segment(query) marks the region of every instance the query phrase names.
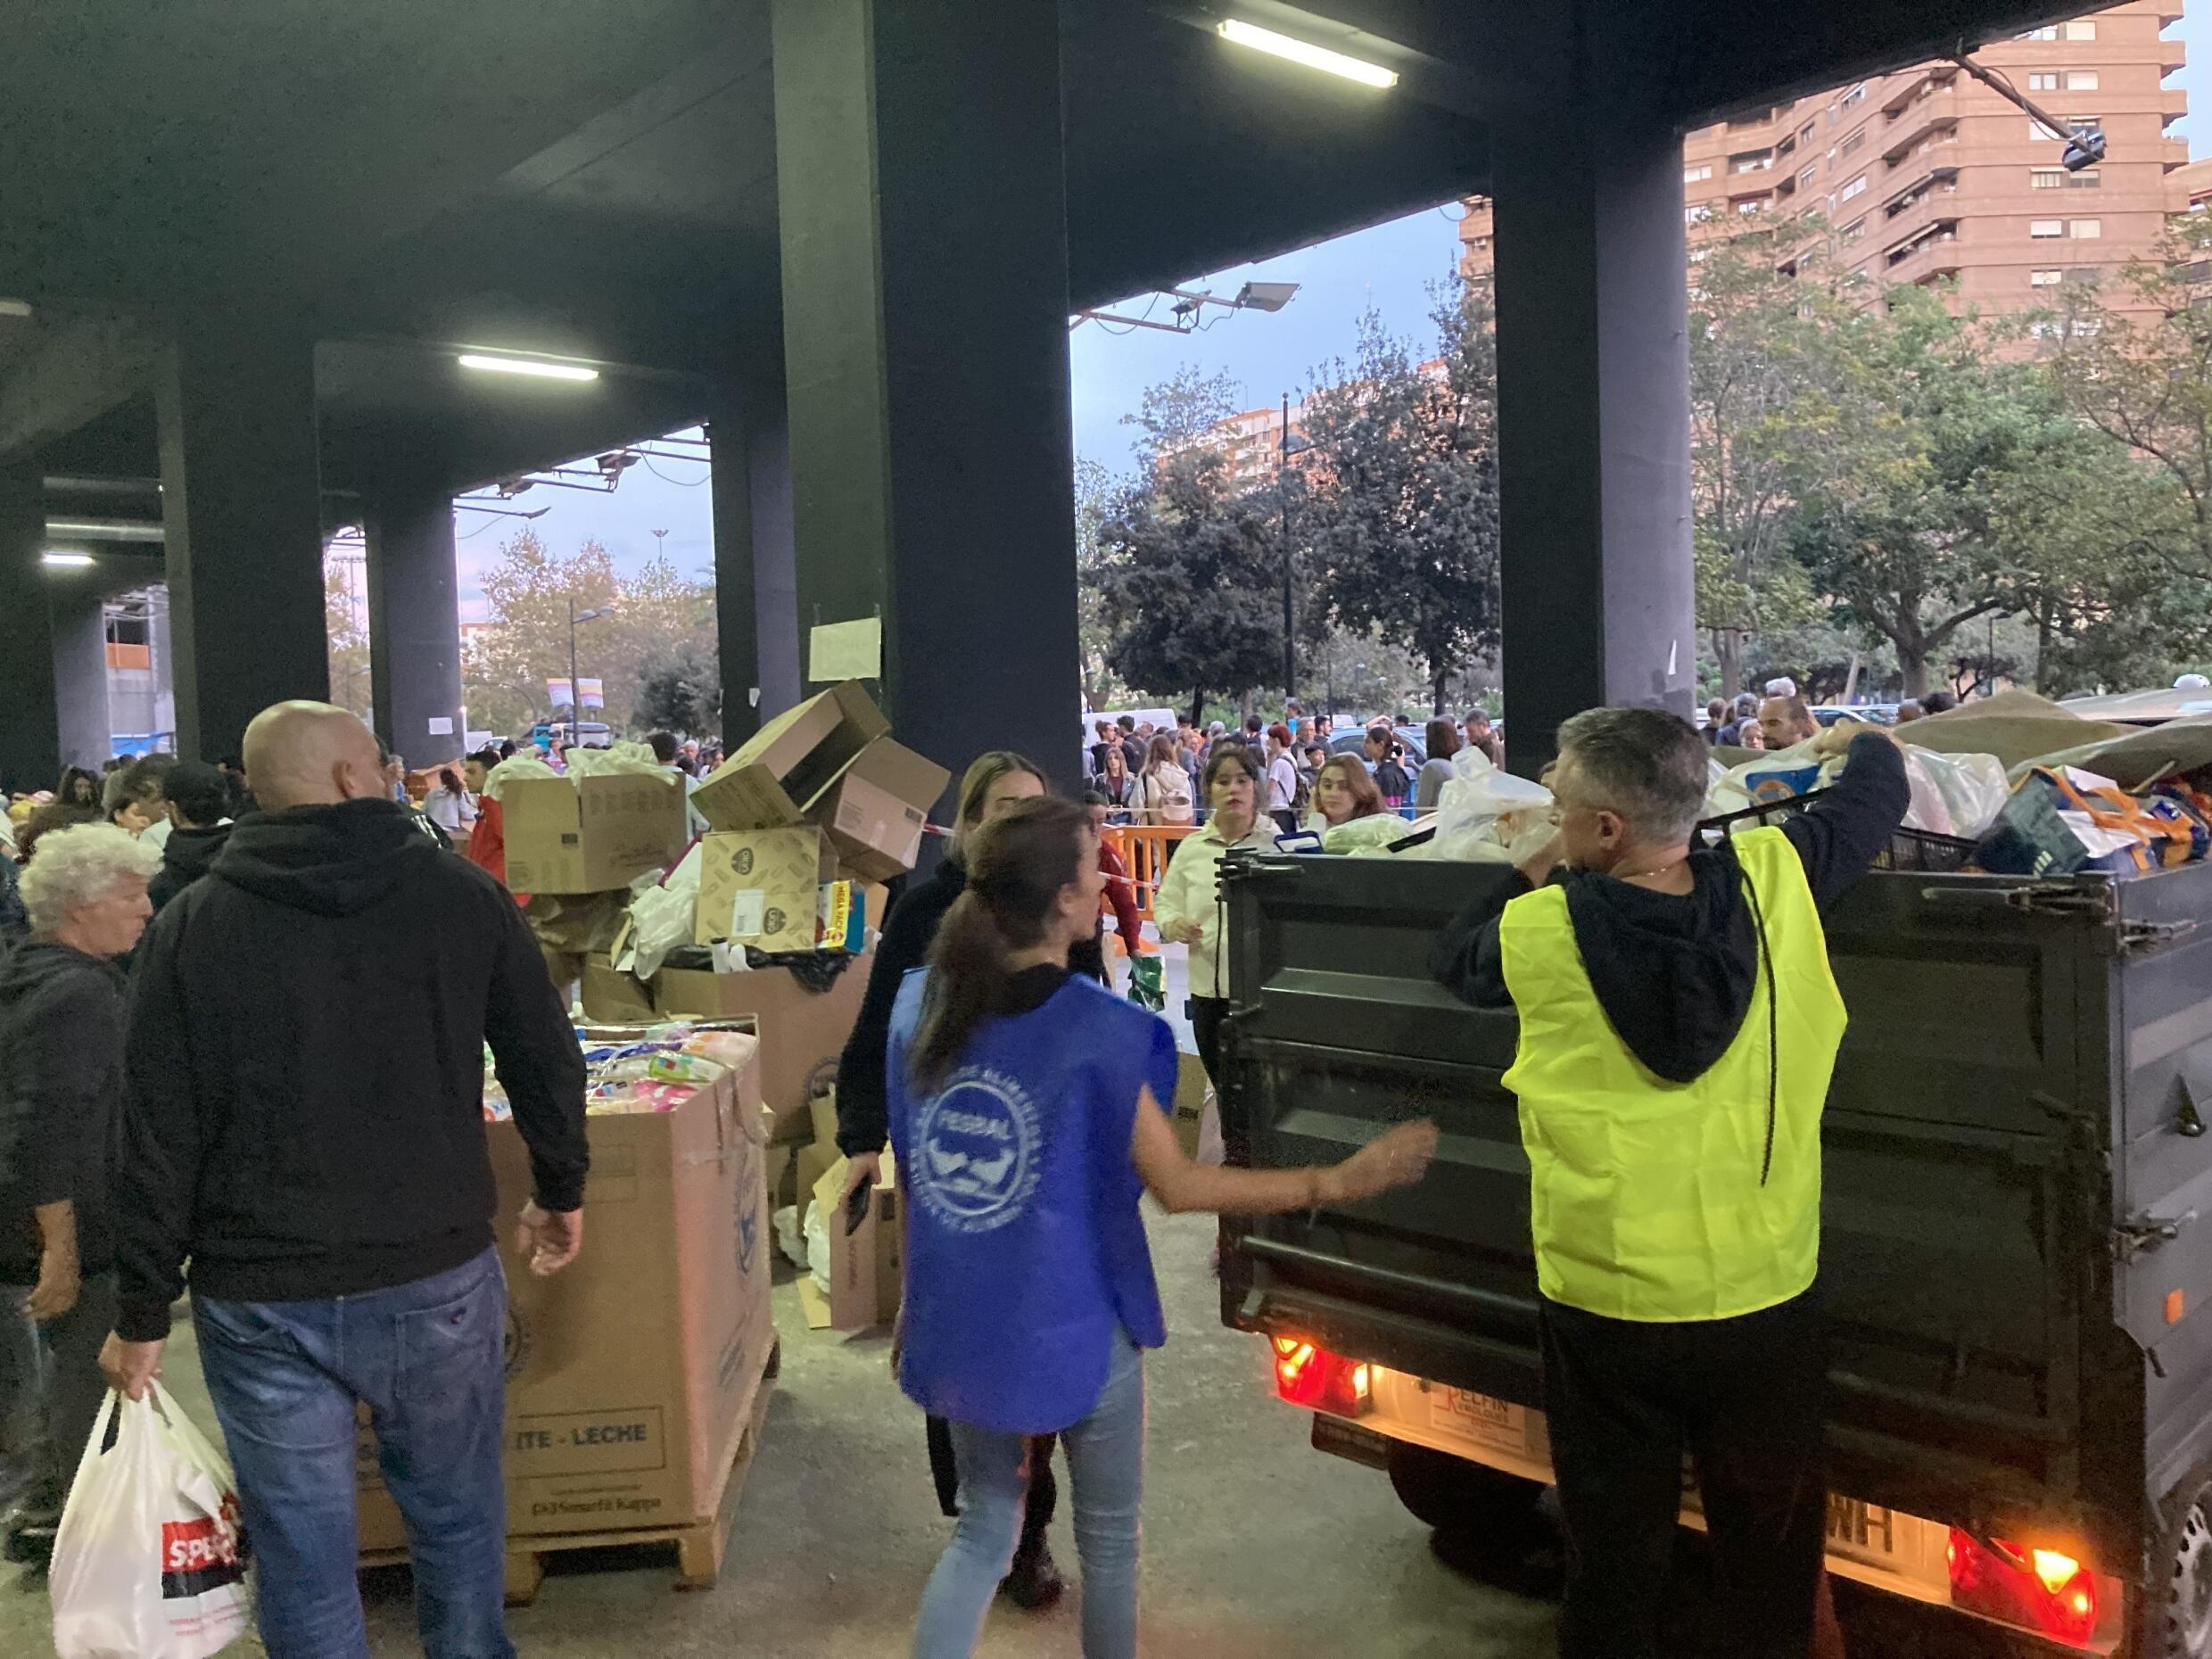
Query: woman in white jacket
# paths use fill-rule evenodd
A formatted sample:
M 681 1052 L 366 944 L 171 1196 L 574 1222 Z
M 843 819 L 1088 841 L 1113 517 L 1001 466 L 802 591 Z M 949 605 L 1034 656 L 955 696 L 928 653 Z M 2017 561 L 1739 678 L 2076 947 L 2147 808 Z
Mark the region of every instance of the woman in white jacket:
M 1256 755 L 1241 745 L 1217 744 L 1206 767 L 1202 786 L 1212 814 L 1201 831 L 1180 842 L 1155 900 L 1154 918 L 1162 939 L 1190 946 L 1190 1016 L 1200 1056 L 1209 1077 L 1218 1085 L 1219 1031 L 1229 1005 L 1230 969 L 1218 878 L 1221 858 L 1234 847 L 1274 850 L 1275 828 L 1256 810 L 1261 773 Z M 1230 1146 L 1230 1162 L 1243 1162 L 1241 1147 Z

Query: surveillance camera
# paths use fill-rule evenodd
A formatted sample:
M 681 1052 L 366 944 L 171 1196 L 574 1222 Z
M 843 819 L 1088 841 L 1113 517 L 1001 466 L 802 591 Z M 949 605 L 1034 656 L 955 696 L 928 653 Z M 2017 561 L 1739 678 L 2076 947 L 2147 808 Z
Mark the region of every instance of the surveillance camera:
M 2101 127 L 2076 128 L 2062 154 L 2062 164 L 2068 171 L 2077 172 L 2098 164 L 2104 160 L 2107 151 L 2106 135 Z

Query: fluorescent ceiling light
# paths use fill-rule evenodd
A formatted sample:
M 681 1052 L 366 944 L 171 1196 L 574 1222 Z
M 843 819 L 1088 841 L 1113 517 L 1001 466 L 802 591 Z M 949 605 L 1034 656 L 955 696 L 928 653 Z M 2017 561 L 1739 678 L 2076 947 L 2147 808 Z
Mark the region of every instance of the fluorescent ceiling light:
M 1383 90 L 1394 87 L 1400 77 L 1393 70 L 1233 18 L 1217 23 L 1217 32 L 1226 40 Z
M 462 367 L 478 370 L 575 382 L 590 382 L 598 379 L 598 370 L 590 367 L 538 359 L 473 353 L 459 354 L 458 360 Z
M 93 565 L 95 561 L 92 555 L 81 552 L 60 550 L 47 550 L 42 554 L 42 565 L 56 567 L 85 567 Z

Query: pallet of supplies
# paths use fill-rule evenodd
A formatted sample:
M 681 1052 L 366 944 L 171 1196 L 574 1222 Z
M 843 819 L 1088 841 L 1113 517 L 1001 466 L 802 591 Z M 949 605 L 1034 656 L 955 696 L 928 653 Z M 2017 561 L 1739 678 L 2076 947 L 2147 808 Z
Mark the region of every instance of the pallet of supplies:
M 527 1151 L 511 1121 L 486 1123 L 498 1191 L 498 1234 L 509 1291 L 506 1334 L 508 1542 L 510 1599 L 528 1597 L 544 1552 L 607 1544 L 675 1542 L 685 1583 L 710 1584 L 718 1572 L 730 1515 L 756 1447 L 776 1355 L 769 1299 L 772 1250 L 767 1189 L 768 1119 L 760 1104 L 757 1044 L 735 1030 L 625 1044 L 633 1031 L 590 1037 L 595 1096 L 587 1122 L 593 1165 L 586 1193 L 587 1241 L 574 1263 L 558 1275 L 537 1279 L 516 1251 L 513 1222 L 532 1192 Z M 358 1451 L 359 1538 L 365 1563 L 404 1559 L 404 1533 L 364 1427 Z

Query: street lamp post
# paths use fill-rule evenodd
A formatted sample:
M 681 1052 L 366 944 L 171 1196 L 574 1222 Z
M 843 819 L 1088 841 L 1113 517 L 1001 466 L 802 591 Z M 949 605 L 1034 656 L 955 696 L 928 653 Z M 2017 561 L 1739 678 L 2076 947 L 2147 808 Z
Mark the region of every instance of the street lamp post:
M 576 630 L 580 623 L 600 619 L 611 615 L 611 611 L 603 607 L 577 612 L 572 593 L 567 601 L 569 618 L 568 623 L 571 705 L 571 739 L 580 736 L 582 700 L 578 667 Z

